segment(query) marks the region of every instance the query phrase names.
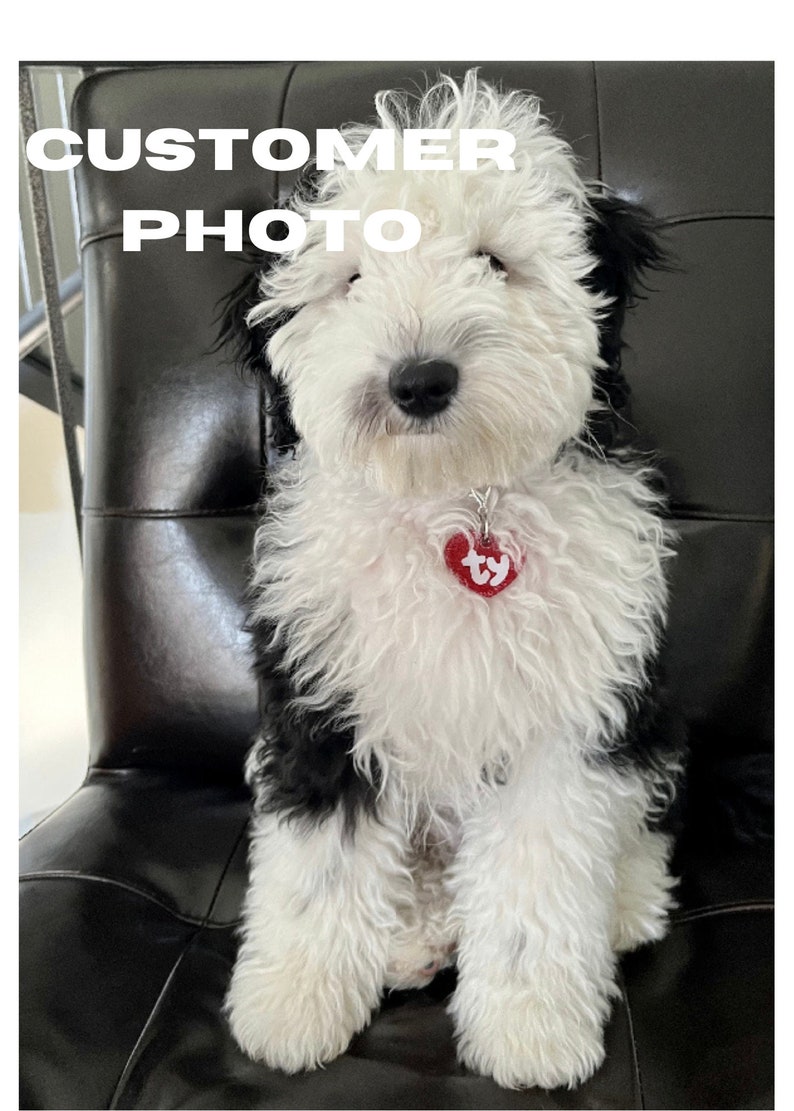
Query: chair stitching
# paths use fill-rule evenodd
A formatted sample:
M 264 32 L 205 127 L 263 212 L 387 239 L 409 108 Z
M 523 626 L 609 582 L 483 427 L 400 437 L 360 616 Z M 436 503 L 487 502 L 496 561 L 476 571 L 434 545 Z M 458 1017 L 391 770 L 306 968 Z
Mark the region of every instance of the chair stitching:
M 118 1101 L 122 1094 L 123 1090 L 147 1031 L 151 1024 L 171 986 L 179 967 L 201 930 L 199 926 L 187 941 L 172 967 L 144 1024 L 121 1073 L 107 1108 L 111 1111 L 119 1106 Z
M 693 213 L 684 213 L 676 215 L 668 215 L 660 218 L 660 225 L 674 225 L 691 222 L 722 220 L 749 220 L 774 221 L 774 213 L 755 211 L 731 210 L 709 210 Z
M 630 1041 L 632 1062 L 636 1086 L 639 1099 L 639 1108 L 644 1109 L 646 1105 L 635 1032 L 631 1008 L 629 1001 L 627 986 L 622 969 L 618 966 L 618 978 L 621 995 L 625 1006 Z
M 176 518 L 238 516 L 255 514 L 259 509 L 255 503 L 227 508 L 205 509 L 195 509 L 132 507 L 84 507 L 82 511 L 84 515 L 100 517 L 161 518 Z
M 592 64 L 593 85 L 596 117 L 596 131 L 597 153 L 596 178 L 600 182 L 602 173 L 601 125 L 601 111 L 598 84 L 597 64 L 594 60 Z
M 248 824 L 247 820 L 243 824 L 236 838 L 219 877 L 202 924 L 198 927 L 188 940 L 172 968 L 145 1022 L 121 1073 L 109 1104 L 109 1111 L 118 1108 L 120 1099 L 138 1060 L 146 1035 L 162 1005 L 176 976 L 180 965 L 190 949 L 207 926 L 211 915 L 220 893 L 223 882 L 247 829 Z
M 198 517 L 255 516 L 259 514 L 261 508 L 257 503 L 238 507 L 211 509 L 147 508 L 143 507 L 117 508 L 85 507 L 82 511 L 84 515 L 97 517 L 141 519 L 177 519 Z M 774 519 L 771 515 L 727 511 L 714 511 L 691 509 L 683 505 L 672 505 L 670 515 L 674 519 L 702 521 L 750 523 L 766 524 L 773 523 Z
M 103 884 L 115 887 L 142 898 L 154 904 L 171 915 L 175 919 L 190 925 L 201 926 L 206 925 L 210 928 L 226 928 L 238 924 L 239 918 L 226 921 L 207 921 L 206 917 L 193 916 L 177 910 L 164 899 L 144 888 L 117 878 L 96 873 L 81 872 L 73 870 L 60 870 L 24 872 L 19 877 L 20 883 L 54 880 L 81 880 Z
M 675 520 L 712 521 L 716 523 L 731 523 L 770 524 L 774 523 L 774 517 L 766 514 L 756 514 L 726 511 L 691 510 L 681 505 L 672 505 L 670 511 L 670 517 Z
M 684 924 L 702 919 L 727 914 L 761 911 L 772 911 L 776 908 L 773 900 L 758 900 L 753 901 L 717 904 L 707 907 L 671 914 L 671 924 L 676 925 Z

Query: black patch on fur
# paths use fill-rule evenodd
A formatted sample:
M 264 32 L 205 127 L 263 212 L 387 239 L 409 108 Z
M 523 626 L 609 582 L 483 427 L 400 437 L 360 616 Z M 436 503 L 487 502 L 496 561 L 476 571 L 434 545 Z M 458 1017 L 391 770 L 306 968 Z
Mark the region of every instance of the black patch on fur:
M 629 402 L 630 388 L 622 370 L 623 328 L 626 314 L 642 297 L 648 272 L 672 269 L 668 256 L 660 238 L 660 224 L 642 207 L 629 204 L 614 194 L 606 192 L 589 196 L 592 215 L 588 228 L 589 250 L 599 260 L 586 281 L 591 288 L 610 297 L 612 302 L 599 323 L 600 341 L 599 354 L 607 365 L 596 372 L 594 398 L 606 407 L 589 413 L 587 425 L 589 434 L 604 451 L 624 447 L 630 426 L 622 416 Z
M 676 796 L 682 774 L 678 768 L 686 763 L 688 735 L 684 717 L 674 709 L 672 700 L 668 695 L 662 662 L 657 654 L 646 666 L 646 678 L 641 689 L 626 688 L 620 693 L 626 714 L 626 725 L 620 736 L 593 758 L 598 763 L 607 763 L 619 769 L 637 771 L 652 781 L 669 786 L 671 797 Z M 677 808 L 674 806 L 658 813 L 649 823 L 650 827 L 670 829 L 677 824 Z
M 350 754 L 354 739 L 354 727 L 348 724 L 345 705 L 318 710 L 305 706 L 299 697 L 312 692 L 297 689 L 294 674 L 285 664 L 283 648 L 275 642 L 270 622 L 258 621 L 248 625 L 253 637 L 255 657 L 254 669 L 260 681 L 262 731 L 255 744 L 249 767 L 249 781 L 255 793 L 257 809 L 316 824 L 338 810 L 342 812 L 346 829 L 351 835 L 362 811 L 375 815 L 380 770 L 373 764 L 368 778 L 357 772 Z

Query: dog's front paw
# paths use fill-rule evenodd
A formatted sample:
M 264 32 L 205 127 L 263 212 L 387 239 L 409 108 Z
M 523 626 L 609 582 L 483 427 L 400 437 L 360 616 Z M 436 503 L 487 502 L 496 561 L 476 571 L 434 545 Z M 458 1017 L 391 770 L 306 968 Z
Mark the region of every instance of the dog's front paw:
M 453 944 L 433 945 L 428 943 L 423 945 L 403 946 L 393 949 L 386 974 L 385 985 L 388 990 L 405 990 L 426 987 L 437 973 L 453 964 L 455 948 Z
M 252 1058 L 289 1073 L 311 1070 L 334 1059 L 345 1051 L 352 1037 L 365 1026 L 378 999 L 375 993 L 354 981 L 331 981 L 326 970 L 291 967 L 277 972 L 243 955 L 235 968 L 225 1006 L 232 1032 L 240 1047 Z
M 554 997 L 530 987 L 506 987 L 496 992 L 482 984 L 479 992 L 474 986 L 461 983 L 450 1005 L 457 1032 L 459 1061 L 474 1071 L 492 1077 L 502 1087 L 514 1089 L 537 1087 L 548 1089 L 565 1086 L 571 1088 L 588 1079 L 604 1060 L 604 1049 L 601 1016 L 606 1008 L 596 999 L 596 1006 L 583 1009 L 574 1001 Z

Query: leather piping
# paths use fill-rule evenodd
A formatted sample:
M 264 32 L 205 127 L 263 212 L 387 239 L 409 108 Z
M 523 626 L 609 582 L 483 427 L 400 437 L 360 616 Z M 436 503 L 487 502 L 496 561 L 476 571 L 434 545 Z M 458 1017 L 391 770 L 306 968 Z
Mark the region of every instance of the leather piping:
M 85 516 L 105 517 L 166 518 L 232 516 L 246 516 L 253 515 L 259 512 L 259 506 L 255 504 L 225 508 L 202 509 L 196 508 L 166 508 L 162 509 L 154 508 L 121 507 L 115 508 L 84 507 L 82 511 Z
M 232 861 L 238 849 L 246 829 L 247 823 L 240 830 L 219 877 L 206 914 L 203 921 L 187 941 L 171 969 L 145 1022 L 122 1071 L 108 1106 L 109 1111 L 119 1107 L 119 1101 L 143 1049 L 147 1032 L 150 1028 L 167 995 L 182 962 L 202 932 L 209 924 L 210 916 L 219 896 L 222 885 Z
M 210 920 L 207 915 L 201 917 L 187 914 L 176 909 L 165 899 L 146 888 L 119 878 L 96 873 L 60 869 L 51 871 L 27 872 L 19 876 L 20 883 L 25 882 L 55 880 L 76 880 L 98 883 L 114 887 L 142 898 L 168 913 L 172 918 L 188 925 L 218 929 L 228 928 L 238 925 L 241 919 L 237 918 L 226 921 Z M 239 835 L 234 846 L 239 846 Z
M 634 1025 L 631 1007 L 628 996 L 628 991 L 622 969 L 618 965 L 618 983 L 626 1014 L 631 1052 L 631 1058 L 634 1075 L 635 1086 L 638 1098 L 637 1106 L 641 1109 L 645 1109 L 646 1105 Z
M 227 516 L 244 516 L 257 515 L 261 508 L 257 503 L 243 506 L 211 509 L 184 508 L 114 507 L 109 508 L 93 507 L 84 507 L 82 511 L 85 516 L 116 518 L 147 518 L 158 519 Z M 770 515 L 725 511 L 713 511 L 683 506 L 673 506 L 669 515 L 671 520 L 693 520 L 763 524 L 773 524 L 775 519 Z
M 713 904 L 708 906 L 671 913 L 670 920 L 672 925 L 681 925 L 702 919 L 716 916 L 727 913 L 740 913 L 762 911 L 774 911 L 775 903 L 770 899 L 743 902 L 730 902 Z

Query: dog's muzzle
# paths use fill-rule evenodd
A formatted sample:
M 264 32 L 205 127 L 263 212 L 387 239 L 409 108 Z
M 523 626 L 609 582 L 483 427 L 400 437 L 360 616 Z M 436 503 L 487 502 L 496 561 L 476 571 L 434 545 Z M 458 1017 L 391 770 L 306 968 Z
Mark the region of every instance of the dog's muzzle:
M 429 418 L 442 411 L 448 406 L 458 387 L 458 368 L 453 364 L 443 360 L 430 359 L 421 361 L 411 360 L 395 365 L 389 374 L 389 392 L 393 401 L 406 415 L 422 418 Z

